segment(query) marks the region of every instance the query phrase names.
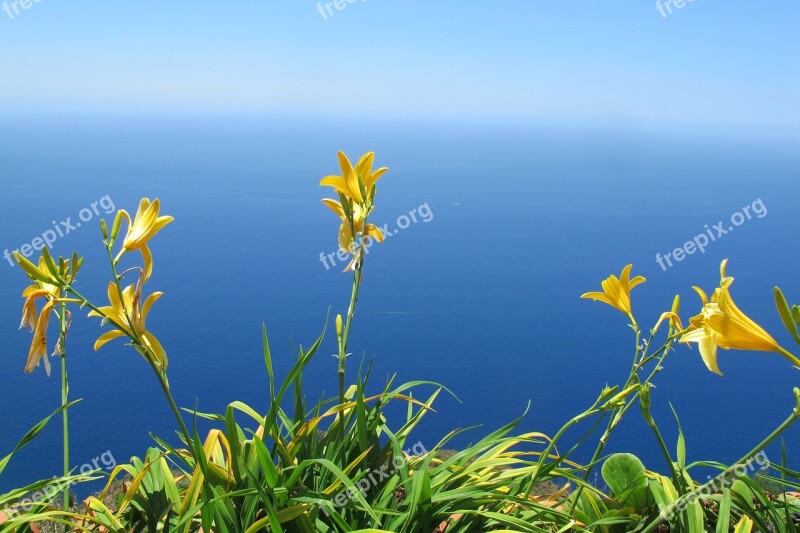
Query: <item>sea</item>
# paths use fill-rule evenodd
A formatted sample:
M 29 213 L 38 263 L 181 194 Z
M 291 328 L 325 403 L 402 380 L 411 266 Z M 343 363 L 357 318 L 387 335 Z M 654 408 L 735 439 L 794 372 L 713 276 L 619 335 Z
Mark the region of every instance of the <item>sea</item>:
M 592 403 L 604 386 L 624 383 L 633 357 L 634 337 L 624 314 L 606 305 L 579 297 L 628 264 L 648 281 L 632 290 L 633 312 L 646 333 L 679 294 L 684 322 L 701 310 L 693 285 L 710 292 L 719 284 L 719 264 L 728 257 L 736 304 L 794 354 L 800 349 L 783 327 L 773 302 L 773 286 L 781 286 L 790 302 L 800 304 L 798 205 L 800 194 L 800 141 L 795 137 L 737 130 L 526 120 L 248 116 L 128 115 L 3 116 L 0 125 L 0 251 L 30 248 L 50 236 L 53 255 L 83 254 L 85 261 L 76 286 L 93 301 L 104 306 L 110 273 L 99 225 L 101 217 L 110 224 L 119 208 L 135 213 L 140 197 L 160 198 L 163 213 L 176 219 L 151 241 L 155 271 L 144 292 L 163 291 L 146 324 L 168 350 L 170 386 L 180 407 L 221 414 L 232 401 L 243 401 L 262 413 L 270 407 L 261 328 L 267 326 L 278 381 L 288 372 L 300 347 L 309 347 L 327 326 L 327 336 L 303 378 L 309 402 L 338 393 L 332 317 L 347 310 L 352 280 L 337 252 L 338 219 L 320 202 L 332 192 L 318 184 L 323 175 L 338 174 L 337 150 L 355 158 L 375 150 L 376 164 L 391 169 L 378 183 L 373 221 L 390 233 L 385 242 L 370 247 L 349 347 L 348 382 L 371 363 L 370 389 L 378 393 L 387 382 L 430 381 L 447 387 L 412 439 L 430 449 L 454 428 L 470 428 L 445 446 L 457 450 L 522 416 L 516 431 L 552 434 Z M 688 461 L 734 462 L 788 417 L 796 405 L 792 390 L 800 383 L 800 372 L 779 354 L 720 350 L 721 377 L 706 370 L 697 349 L 681 345 L 667 356 L 652 393 L 653 413 L 674 455 L 679 425 L 685 435 Z M 70 398 L 82 400 L 70 410 L 71 461 L 77 470 L 86 465 L 109 467 L 144 455 L 156 435 L 176 444 L 176 423 L 150 367 L 119 339 L 95 352 L 92 345 L 103 330 L 99 321 L 75 306 L 67 345 Z M 18 329 L 27 277 L 4 258 L 0 263 L 0 456 L 7 454 L 31 427 L 60 405 L 60 365 L 53 357 L 53 374 L 23 372 L 32 334 Z M 0 479 L 0 492 L 61 473 L 61 426 L 58 418 L 12 460 Z M 632 451 L 653 471 L 668 471 L 653 435 L 634 405 L 609 441 L 608 452 Z M 800 425 L 784 434 L 788 465 L 800 468 Z M 592 427 L 593 419 L 567 432 L 559 449 L 566 450 Z M 591 457 L 598 433 L 572 456 L 577 462 Z M 766 451 L 773 463 L 782 461 L 779 440 Z M 413 397 L 427 399 L 436 386 L 422 385 Z M 132 251 L 124 264 L 134 266 L 140 258 Z M 405 412 L 400 409 L 389 418 L 396 424 Z M 50 325 L 50 350 L 58 336 Z M 76 489 L 83 497 L 96 486 Z

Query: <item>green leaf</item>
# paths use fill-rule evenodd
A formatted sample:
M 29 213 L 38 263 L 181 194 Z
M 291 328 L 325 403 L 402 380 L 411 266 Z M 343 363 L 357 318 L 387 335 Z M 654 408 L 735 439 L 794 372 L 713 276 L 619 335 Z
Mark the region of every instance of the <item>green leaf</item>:
M 676 453 L 677 463 L 680 470 L 684 472 L 686 465 L 686 445 L 685 438 L 679 418 L 674 406 L 670 402 L 670 407 L 675 418 L 678 429 L 678 438 L 676 448 Z
M 644 464 L 635 456 L 628 453 L 613 454 L 603 465 L 601 472 L 603 478 L 610 488 L 615 499 L 624 504 L 634 506 L 637 510 L 641 510 L 648 505 L 648 486 Z
M 68 409 L 80 401 L 81 400 L 74 400 L 56 410 L 38 423 L 30 430 L 25 435 L 18 443 L 11 453 L 0 459 L 0 475 L 2 473 L 13 456 L 32 441 L 46 426 L 54 416 L 64 410 Z
M 728 533 L 730 529 L 731 492 L 729 488 L 724 488 L 721 500 L 719 506 L 719 510 L 717 522 L 716 533 Z

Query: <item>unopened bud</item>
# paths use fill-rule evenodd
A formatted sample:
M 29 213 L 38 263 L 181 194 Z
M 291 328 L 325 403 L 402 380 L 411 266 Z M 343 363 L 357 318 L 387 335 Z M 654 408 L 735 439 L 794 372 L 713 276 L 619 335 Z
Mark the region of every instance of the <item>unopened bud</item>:
M 13 252 L 13 257 L 16 262 L 30 277 L 36 281 L 52 284 L 56 284 L 55 280 L 40 270 L 27 259 L 18 252 Z
M 111 230 L 110 239 L 112 242 L 116 240 L 120 229 L 123 217 L 123 210 L 117 211 Z
M 785 328 L 794 336 L 798 336 L 798 330 L 787 302 L 780 288 L 775 286 L 774 292 L 776 307 L 779 313 Z

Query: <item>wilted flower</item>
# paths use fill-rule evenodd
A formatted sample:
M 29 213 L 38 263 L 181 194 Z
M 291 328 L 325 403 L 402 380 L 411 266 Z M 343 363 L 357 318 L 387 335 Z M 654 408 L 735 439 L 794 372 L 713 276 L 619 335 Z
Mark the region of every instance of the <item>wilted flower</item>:
M 43 308 L 41 314 L 36 322 L 32 342 L 30 347 L 25 369 L 25 372 L 30 373 L 38 367 L 39 363 L 43 361 L 46 373 L 49 377 L 51 371 L 51 367 L 47 355 L 47 330 L 49 323 L 50 317 L 55 305 L 55 300 L 49 300 Z
M 51 314 L 55 309 L 55 304 L 60 301 L 61 289 L 57 286 L 41 280 L 48 279 L 55 281 L 46 263 L 45 257 L 40 257 L 37 267 L 28 261 L 26 272 L 34 279 L 33 284 L 25 288 L 21 296 L 25 299 L 23 306 L 20 329 L 26 328 L 33 332 L 33 337 L 28 356 L 25 371 L 29 373 L 36 369 L 40 362 L 44 363 L 46 374 L 50 375 L 51 368 L 47 355 L 47 330 Z M 71 281 L 74 271 L 70 274 L 70 261 L 61 260 L 61 269 L 67 281 Z M 40 313 L 37 312 L 36 301 L 41 298 L 45 298 L 46 302 Z

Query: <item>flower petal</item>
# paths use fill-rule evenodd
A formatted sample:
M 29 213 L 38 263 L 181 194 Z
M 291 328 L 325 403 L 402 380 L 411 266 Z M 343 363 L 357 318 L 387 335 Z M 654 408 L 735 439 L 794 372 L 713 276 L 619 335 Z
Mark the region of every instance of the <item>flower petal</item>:
M 600 301 L 605 303 L 611 306 L 617 308 L 616 303 L 611 300 L 606 293 L 602 292 L 588 292 L 581 295 L 581 298 L 591 299 L 595 301 Z
M 354 246 L 354 237 L 349 222 L 344 222 L 340 225 L 339 236 L 339 245 L 341 250 L 347 253 L 352 253 Z
M 144 274 L 143 281 L 147 281 L 150 277 L 152 275 L 153 265 L 152 253 L 147 246 L 142 246 L 140 250 L 143 259 L 144 267 Z
M 646 282 L 646 278 L 642 276 L 637 276 L 630 280 L 630 281 L 628 285 L 628 289 L 629 291 L 640 284 Z
M 384 236 L 382 232 L 376 225 L 372 224 L 367 224 L 365 232 L 367 236 L 371 237 L 375 240 L 380 243 L 384 243 Z
M 372 189 L 372 188 L 376 183 L 389 169 L 387 167 L 383 167 L 372 173 L 372 175 L 365 179 L 365 186 L 368 191 Z
M 719 375 L 723 375 L 718 366 L 717 361 L 717 336 L 713 333 L 709 333 L 702 338 L 698 343 L 700 353 L 703 361 L 709 370 Z
M 167 371 L 168 361 L 166 353 L 163 347 L 157 338 L 151 332 L 145 332 L 141 337 L 147 346 L 152 355 L 156 358 L 156 362 L 161 369 Z
M 110 341 L 120 337 L 125 336 L 125 334 L 118 330 L 111 330 L 101 335 L 97 340 L 94 345 L 94 350 L 97 351 L 103 346 Z
M 334 212 L 341 220 L 345 221 L 346 217 L 342 206 L 340 202 L 330 199 L 323 199 L 322 202 Z

